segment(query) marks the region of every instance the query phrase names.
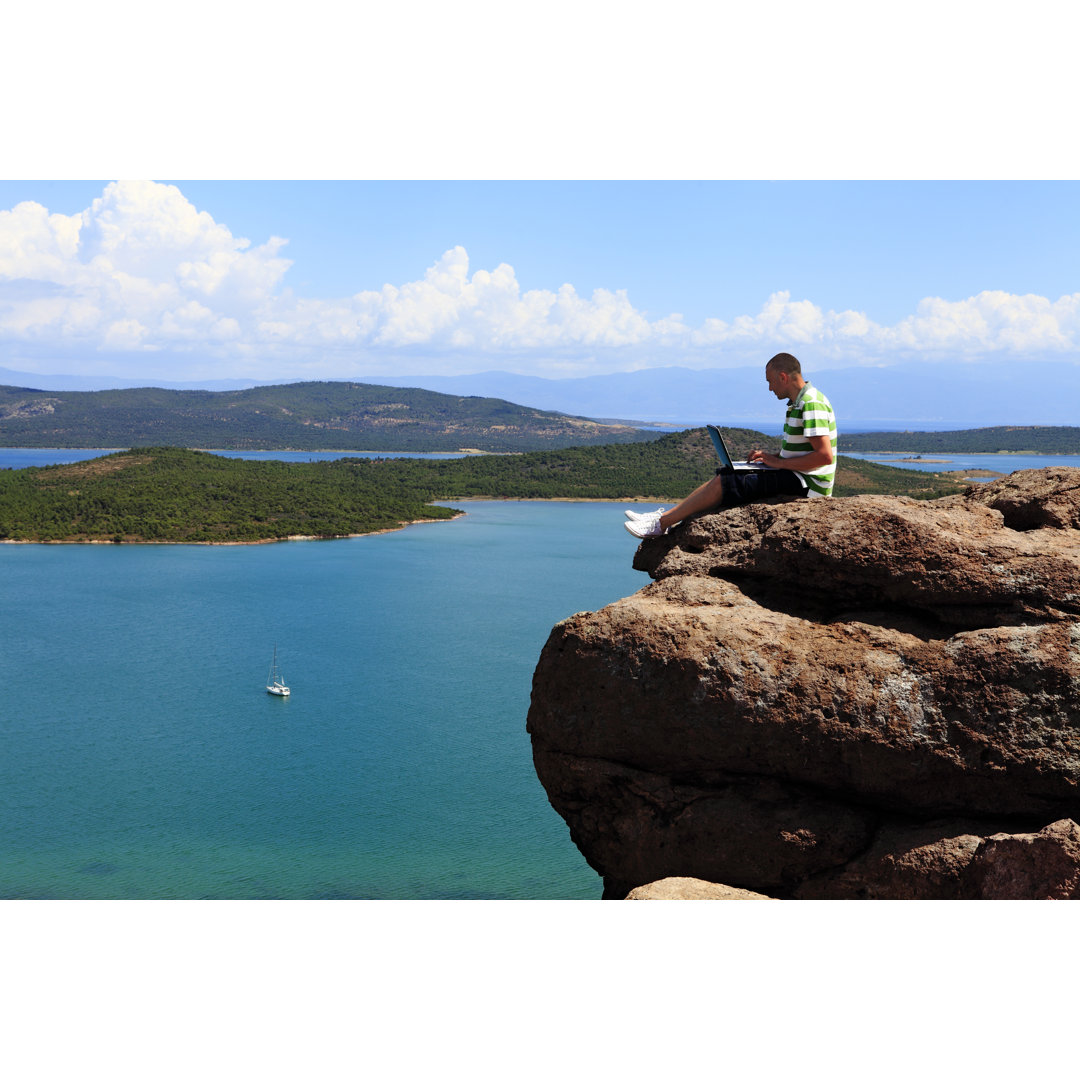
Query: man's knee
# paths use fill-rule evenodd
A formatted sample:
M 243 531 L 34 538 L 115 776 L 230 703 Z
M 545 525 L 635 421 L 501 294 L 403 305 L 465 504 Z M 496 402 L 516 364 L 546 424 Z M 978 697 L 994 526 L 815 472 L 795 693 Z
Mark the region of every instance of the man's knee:
M 715 506 L 719 504 L 724 496 L 725 489 L 721 475 L 717 474 L 708 483 L 706 487 L 705 494 L 709 501 L 709 506 Z

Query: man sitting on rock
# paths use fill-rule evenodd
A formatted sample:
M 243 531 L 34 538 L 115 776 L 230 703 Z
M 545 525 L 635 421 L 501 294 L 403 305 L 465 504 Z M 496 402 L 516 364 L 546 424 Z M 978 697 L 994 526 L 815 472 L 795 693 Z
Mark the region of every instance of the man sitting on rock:
M 757 449 L 751 451 L 748 461 L 761 461 L 770 468 L 723 474 L 722 470 L 670 510 L 659 509 L 643 516 L 627 510 L 625 528 L 637 538 L 657 537 L 690 516 L 718 508 L 724 508 L 760 501 L 780 495 L 800 497 L 831 496 L 834 481 L 837 434 L 834 412 L 828 398 L 803 378 L 799 361 L 789 353 L 777 353 L 766 364 L 766 377 L 769 390 L 779 399 L 788 401 L 781 451 L 776 455 Z

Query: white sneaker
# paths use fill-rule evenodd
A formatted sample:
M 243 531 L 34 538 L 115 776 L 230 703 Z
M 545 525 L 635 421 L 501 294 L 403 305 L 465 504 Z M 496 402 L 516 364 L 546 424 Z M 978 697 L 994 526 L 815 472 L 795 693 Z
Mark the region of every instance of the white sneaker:
M 624 528 L 633 535 L 641 539 L 662 536 L 666 531 L 660 523 L 660 513 L 643 516 L 637 520 L 629 520 L 624 523 Z
M 654 511 L 642 514 L 629 510 L 624 511 L 626 518 L 630 520 L 639 520 L 661 514 L 665 512 L 667 508 L 659 507 Z

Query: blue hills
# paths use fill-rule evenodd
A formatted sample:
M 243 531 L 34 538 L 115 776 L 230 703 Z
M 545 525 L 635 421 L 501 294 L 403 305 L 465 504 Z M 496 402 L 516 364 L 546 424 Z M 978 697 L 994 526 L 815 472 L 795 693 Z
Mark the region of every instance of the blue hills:
M 803 373 L 830 397 L 844 430 L 941 430 L 1006 425 L 1077 425 L 1072 399 L 1080 385 L 1080 364 L 1063 361 L 1029 361 L 1021 363 L 965 364 L 916 363 L 901 367 L 866 367 L 816 371 L 808 366 Z M 417 385 L 447 393 L 493 395 L 535 407 L 594 417 L 698 427 L 707 422 L 772 430 L 781 422 L 780 403 L 767 391 L 762 367 L 700 370 L 673 367 L 560 380 L 493 372 L 460 376 L 371 377 L 368 381 L 394 386 Z
M 914 362 L 903 366 L 846 368 L 818 371 L 807 365 L 805 374 L 831 398 L 844 430 L 944 430 L 1005 425 L 1077 425 L 1072 401 L 1080 382 L 1080 361 L 1029 360 L 1014 362 Z M 698 370 L 678 367 L 654 368 L 632 372 L 559 379 L 492 371 L 463 375 L 366 375 L 360 370 L 348 380 L 390 387 L 414 387 L 446 394 L 497 398 L 525 406 L 583 416 L 687 427 L 710 422 L 770 431 L 779 427 L 779 403 L 767 392 L 762 366 Z M 147 386 L 148 381 L 95 376 L 39 375 L 0 368 L 0 383 L 46 390 L 97 390 Z M 281 379 L 264 381 L 226 379 L 196 382 L 153 382 L 154 387 L 225 391 L 297 381 Z

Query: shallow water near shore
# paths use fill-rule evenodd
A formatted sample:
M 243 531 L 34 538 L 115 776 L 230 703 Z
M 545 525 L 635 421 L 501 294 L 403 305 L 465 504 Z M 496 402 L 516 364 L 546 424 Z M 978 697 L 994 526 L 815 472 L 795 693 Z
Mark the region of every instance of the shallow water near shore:
M 0 547 L 0 675 L 5 689 L 0 722 L 0 897 L 32 899 L 599 898 L 602 884 L 577 851 L 535 777 L 525 725 L 532 671 L 552 624 L 575 611 L 600 607 L 645 585 L 647 578 L 629 568 L 635 541 L 625 533 L 618 504 L 469 502 L 465 518 L 367 538 L 243 547 L 15 545 Z M 293 696 L 277 700 L 263 689 L 274 645 Z

